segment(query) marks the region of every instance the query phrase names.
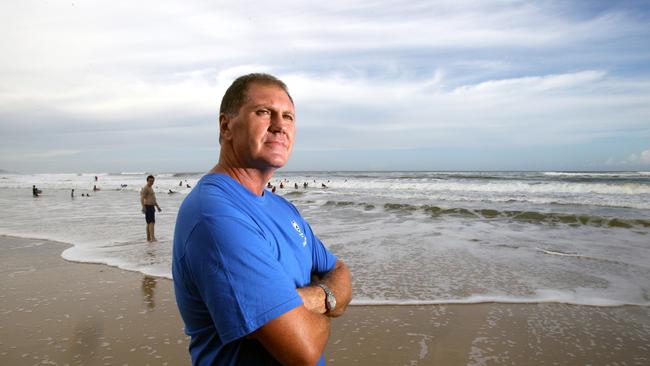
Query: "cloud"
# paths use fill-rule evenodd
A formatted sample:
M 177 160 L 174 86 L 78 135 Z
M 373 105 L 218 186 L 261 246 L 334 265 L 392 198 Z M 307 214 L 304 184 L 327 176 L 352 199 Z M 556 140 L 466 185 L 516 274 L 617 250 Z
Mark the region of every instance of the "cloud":
M 650 81 L 645 81 L 641 88 L 627 85 L 626 81 L 606 77 L 606 72 L 587 70 L 568 74 L 558 74 L 485 81 L 479 84 L 448 88 L 443 73 L 435 73 L 428 78 L 405 80 L 381 80 L 351 79 L 338 75 L 315 77 L 300 75 L 290 78 L 289 84 L 297 100 L 300 127 L 319 131 L 313 134 L 318 139 L 311 139 L 303 145 L 312 148 L 353 148 L 360 145 L 367 147 L 418 148 L 469 144 L 476 146 L 563 144 L 578 143 L 617 133 L 622 130 L 644 128 L 648 109 L 646 101 L 650 96 Z
M 637 154 L 633 154 L 629 155 L 625 161 L 627 163 L 633 163 L 650 164 L 650 149 L 641 152 Z
M 625 158 L 621 160 L 612 157 L 608 158 L 605 164 L 609 166 L 629 167 L 630 166 L 646 166 L 650 165 L 650 148 L 637 153 L 630 154 Z
M 10 149 L 2 149 L 2 156 L 0 159 L 0 163 L 6 164 L 8 162 L 22 159 L 26 159 L 38 161 L 49 162 L 55 161 L 60 158 L 72 157 L 80 154 L 83 150 L 69 149 L 64 149 L 46 150 L 28 153 L 22 152 L 18 153 Z
M 555 90 L 570 90 L 602 79 L 607 73 L 601 70 L 587 70 L 574 73 L 556 75 L 536 76 L 523 77 L 499 80 L 491 80 L 470 86 L 463 86 L 456 89 L 454 93 L 465 96 L 480 93 L 518 94 L 524 93 L 528 94 L 535 93 L 546 93 Z
M 502 0 L 480 1 L 332 1 L 316 3 L 297 1 L 256 2 L 172 1 L 162 6 L 151 0 L 113 4 L 95 0 L 62 3 L 28 0 L 0 3 L 0 140 L 4 152 L 15 151 L 15 163 L 54 151 L 88 151 L 135 148 L 147 151 L 163 148 L 175 149 L 216 148 L 216 121 L 221 95 L 236 76 L 253 71 L 271 72 L 286 81 L 297 104 L 299 121 L 298 150 L 431 148 L 436 147 L 554 146 L 570 144 L 587 144 L 598 139 L 637 136 L 648 132 L 647 122 L 650 115 L 650 54 L 642 46 L 650 34 L 645 18 L 648 11 L 625 2 L 598 6 L 563 1 L 533 2 Z

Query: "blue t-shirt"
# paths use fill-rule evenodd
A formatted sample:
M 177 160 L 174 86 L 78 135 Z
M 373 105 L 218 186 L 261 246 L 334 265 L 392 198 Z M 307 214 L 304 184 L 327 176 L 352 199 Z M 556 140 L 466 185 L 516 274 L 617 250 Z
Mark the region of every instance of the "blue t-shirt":
M 229 176 L 222 174 L 208 174 L 201 179 L 180 206 L 175 229 L 172 268 L 177 303 L 185 325 L 185 333 L 191 337 L 189 349 L 194 365 L 275 365 L 279 364 L 258 341 L 245 338 L 250 334 L 271 320 L 303 304 L 296 289 L 310 284 L 312 272 L 321 275 L 333 269 L 337 260 L 313 233 L 310 227 L 294 206 L 283 198 L 267 191 L 261 196 L 255 195 Z M 325 365 L 322 355 L 319 365 Z

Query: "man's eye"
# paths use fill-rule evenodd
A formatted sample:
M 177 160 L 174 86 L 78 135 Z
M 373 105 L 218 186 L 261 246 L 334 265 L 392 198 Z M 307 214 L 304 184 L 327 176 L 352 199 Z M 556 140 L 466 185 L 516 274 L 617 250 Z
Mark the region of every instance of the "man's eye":
M 294 121 L 294 116 L 290 114 L 286 114 L 285 113 L 284 118 L 289 121 Z
M 263 110 L 258 110 L 256 113 L 256 114 L 261 116 L 264 115 L 269 115 L 270 113 L 270 111 L 262 109 Z

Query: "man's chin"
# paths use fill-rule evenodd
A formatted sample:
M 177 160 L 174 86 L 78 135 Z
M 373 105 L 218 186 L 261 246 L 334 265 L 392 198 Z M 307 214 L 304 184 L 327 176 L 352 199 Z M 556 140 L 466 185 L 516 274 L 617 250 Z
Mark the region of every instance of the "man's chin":
M 285 161 L 279 162 L 273 162 L 269 164 L 272 168 L 277 169 L 279 169 L 285 166 L 287 162 L 286 159 Z
M 288 160 L 288 159 L 279 158 L 276 158 L 272 159 L 266 159 L 262 161 L 259 162 L 258 167 L 262 168 L 263 169 L 271 169 L 275 170 L 281 168 L 287 164 Z

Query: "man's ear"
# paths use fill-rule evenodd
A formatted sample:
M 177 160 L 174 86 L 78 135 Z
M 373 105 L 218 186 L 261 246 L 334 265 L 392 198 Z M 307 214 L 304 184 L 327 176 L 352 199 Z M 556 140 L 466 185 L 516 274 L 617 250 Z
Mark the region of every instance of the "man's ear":
M 230 128 L 230 123 L 232 120 L 227 114 L 223 113 L 221 113 L 219 117 L 219 129 L 220 133 L 219 137 L 220 141 L 225 139 L 226 140 L 230 140 L 232 134 Z

